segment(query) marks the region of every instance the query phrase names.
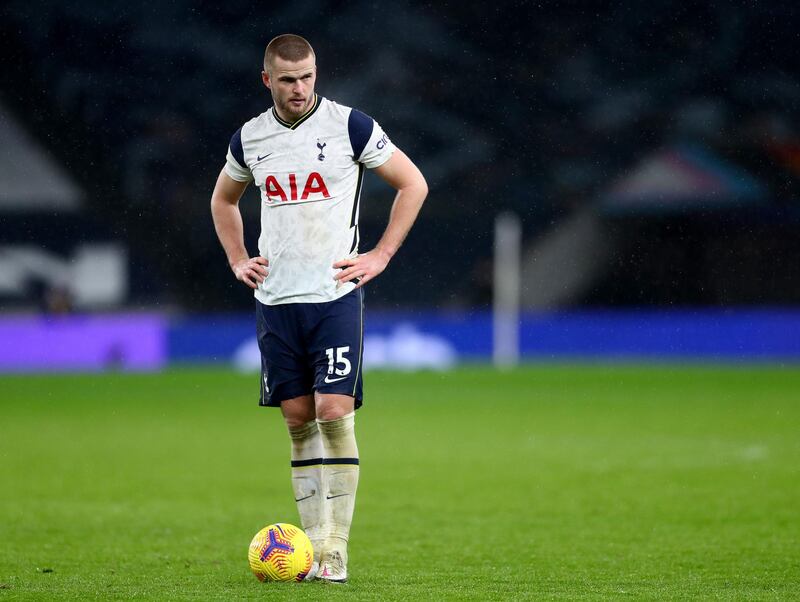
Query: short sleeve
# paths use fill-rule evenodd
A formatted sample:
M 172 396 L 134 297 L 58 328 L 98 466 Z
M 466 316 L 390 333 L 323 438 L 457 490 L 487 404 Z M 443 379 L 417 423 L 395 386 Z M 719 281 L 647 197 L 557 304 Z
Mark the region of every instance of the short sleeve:
M 395 147 L 378 123 L 366 114 L 353 109 L 348 120 L 348 129 L 354 160 L 363 164 L 368 168 L 372 169 L 380 166 L 390 158 L 394 151 Z
M 241 138 L 241 127 L 232 137 L 229 146 L 226 158 L 226 163 L 224 169 L 225 173 L 233 179 L 240 182 L 250 182 L 253 178 L 252 173 L 247 167 L 244 158 L 243 148 Z

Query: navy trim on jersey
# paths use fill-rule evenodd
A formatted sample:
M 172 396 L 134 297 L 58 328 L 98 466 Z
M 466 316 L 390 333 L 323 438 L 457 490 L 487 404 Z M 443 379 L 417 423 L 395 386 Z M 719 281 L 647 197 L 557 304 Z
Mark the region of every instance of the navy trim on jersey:
M 372 118 L 356 109 L 352 109 L 348 121 L 348 131 L 353 153 L 353 157 L 355 161 L 359 160 L 372 134 L 374 126 L 374 122 Z
M 315 113 L 321 104 L 319 96 L 315 94 L 313 107 L 292 124 L 280 118 L 274 106 L 272 108 L 272 112 L 275 119 L 280 125 L 293 130 L 306 121 Z
M 352 396 L 355 397 L 356 393 L 357 385 L 362 366 L 363 347 L 364 329 L 364 288 L 359 289 L 360 305 L 360 334 L 359 357 L 356 372 L 356 385 L 354 385 Z
M 356 249 L 358 245 L 359 239 L 359 231 L 358 226 L 355 226 L 355 229 L 353 239 L 349 253 L 353 253 Z
M 244 159 L 243 148 L 241 138 L 241 128 L 239 128 L 232 137 L 230 143 L 230 150 L 232 155 L 242 169 L 248 169 Z
M 352 213 L 351 218 L 350 227 L 353 227 L 357 225 L 358 208 L 360 201 L 364 172 L 365 168 L 363 164 L 359 164 L 359 169 Z
M 360 202 L 365 166 L 359 162 L 359 167 L 357 183 L 354 199 L 350 225 L 351 228 L 355 228 L 353 240 L 350 250 L 350 254 L 355 250 L 358 244 L 358 239 L 359 235 L 357 219 L 358 209 Z

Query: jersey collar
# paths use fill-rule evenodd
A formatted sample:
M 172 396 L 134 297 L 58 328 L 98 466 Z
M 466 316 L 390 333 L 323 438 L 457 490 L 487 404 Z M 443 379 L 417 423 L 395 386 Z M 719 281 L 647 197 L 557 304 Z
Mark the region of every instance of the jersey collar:
M 296 121 L 294 123 L 290 123 L 280 118 L 274 106 L 273 105 L 272 111 L 274 118 L 280 125 L 293 130 L 298 128 L 303 123 L 309 119 L 317 110 L 320 104 L 320 97 L 315 93 L 314 102 L 311 108 Z

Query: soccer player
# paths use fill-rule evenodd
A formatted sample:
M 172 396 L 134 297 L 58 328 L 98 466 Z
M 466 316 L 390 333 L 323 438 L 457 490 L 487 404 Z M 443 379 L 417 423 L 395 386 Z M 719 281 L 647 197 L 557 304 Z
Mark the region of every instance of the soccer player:
M 243 125 L 231 138 L 226 161 L 212 194 L 211 207 L 215 228 L 235 277 L 255 291 L 258 341 L 262 357 L 260 405 L 280 407 L 291 438 L 292 483 L 301 521 L 315 548 L 314 568 L 308 576 L 339 583 L 347 580 L 347 547 L 359 475 L 359 457 L 354 431 L 354 414 L 362 402 L 363 286 L 383 272 L 410 230 L 428 192 L 425 179 L 411 160 L 391 142 L 378 124 L 365 114 L 315 94 L 316 66 L 314 50 L 303 37 L 285 33 L 267 44 L 261 79 L 272 95 L 273 107 Z M 359 204 L 365 168 L 372 170 L 397 191 L 386 230 L 375 248 L 359 255 Z M 261 197 L 261 232 L 258 256 L 250 257 L 244 245 L 239 200 L 250 181 L 259 188 Z

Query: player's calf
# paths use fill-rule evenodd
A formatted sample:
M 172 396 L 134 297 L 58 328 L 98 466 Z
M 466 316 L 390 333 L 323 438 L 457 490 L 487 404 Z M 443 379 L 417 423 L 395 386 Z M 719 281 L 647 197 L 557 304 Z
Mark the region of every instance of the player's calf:
M 323 449 L 321 435 L 315 420 L 298 427 L 289 427 L 289 433 L 292 440 L 291 468 L 292 474 L 292 483 L 295 499 L 303 528 L 313 545 L 315 563 L 319 562 L 319 555 L 327 539 L 325 504 L 322 481 Z
M 325 494 L 327 526 L 327 536 L 320 557 L 318 578 L 336 582 L 347 581 L 347 547 L 352 520 L 359 476 L 359 459 L 354 430 L 354 411 L 344 416 L 333 420 L 318 420 L 324 451 L 322 478 Z

